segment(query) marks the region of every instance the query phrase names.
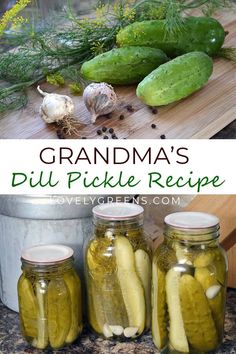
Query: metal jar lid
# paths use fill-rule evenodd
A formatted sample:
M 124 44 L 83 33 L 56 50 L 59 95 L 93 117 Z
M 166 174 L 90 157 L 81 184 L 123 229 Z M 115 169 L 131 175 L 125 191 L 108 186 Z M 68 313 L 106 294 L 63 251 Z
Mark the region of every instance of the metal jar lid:
M 218 237 L 218 233 L 220 226 L 219 224 L 220 222 L 218 217 L 214 215 L 206 213 L 200 212 L 177 212 L 166 216 L 164 220 L 165 224 L 167 230 L 172 230 L 175 234 L 179 233 L 177 232 L 189 234 L 189 236 L 194 235 L 200 235 L 209 234 L 215 232 L 215 237 Z
M 63 262 L 73 257 L 74 251 L 69 247 L 63 245 L 55 244 L 50 244 L 48 245 L 42 245 L 36 246 L 26 249 L 22 252 L 21 259 L 23 261 L 25 261 L 32 264 L 47 265 L 59 263 Z
M 144 210 L 140 205 L 128 203 L 105 203 L 107 204 L 99 205 L 93 208 L 93 213 L 95 217 L 106 220 L 129 220 L 136 217 L 140 216 L 143 214 Z
M 0 214 L 11 217 L 40 220 L 65 220 L 89 217 L 92 215 L 92 208 L 97 205 L 99 196 L 64 195 L 46 195 L 42 196 L 32 195 L 2 195 L 0 198 Z
M 200 212 L 178 212 L 167 215 L 165 218 L 165 223 L 169 225 L 170 226 L 181 229 L 202 229 L 211 228 L 218 225 L 219 223 L 219 218 L 214 215 L 206 213 Z

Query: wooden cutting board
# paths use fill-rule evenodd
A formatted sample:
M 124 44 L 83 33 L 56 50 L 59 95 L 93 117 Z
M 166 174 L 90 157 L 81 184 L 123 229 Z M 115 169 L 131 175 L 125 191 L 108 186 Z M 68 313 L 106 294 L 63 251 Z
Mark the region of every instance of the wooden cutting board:
M 88 124 L 79 128 L 81 133 L 80 137 L 95 138 L 103 138 L 97 136 L 96 131 L 103 126 L 114 129 L 118 138 L 159 138 L 163 133 L 168 138 L 210 138 L 226 126 L 236 118 L 236 64 L 220 59 L 215 59 L 214 72 L 208 84 L 201 90 L 190 97 L 178 103 L 160 108 L 158 114 L 153 114 L 150 109 L 142 104 L 135 95 L 135 87 L 117 87 L 116 90 L 120 100 L 118 111 L 114 113 L 110 119 L 106 118 L 99 118 L 95 125 Z M 24 109 L 8 113 L 1 117 L 0 122 L 0 138 L 56 138 L 56 128 L 45 124 L 40 117 L 38 113 L 42 99 L 36 91 L 36 87 L 29 90 L 29 103 Z M 225 44 L 236 47 L 236 13 L 223 13 L 218 15 L 218 18 L 229 33 Z M 75 97 L 76 109 L 76 116 L 84 123 L 89 123 L 90 116 L 85 107 L 81 97 Z M 51 92 L 56 89 L 46 84 L 42 84 L 42 88 Z M 125 106 L 130 104 L 134 107 L 134 112 L 128 112 Z M 59 89 L 55 92 L 68 94 L 67 89 Z M 121 114 L 125 116 L 124 120 L 118 119 Z M 156 129 L 151 128 L 152 123 L 157 125 Z

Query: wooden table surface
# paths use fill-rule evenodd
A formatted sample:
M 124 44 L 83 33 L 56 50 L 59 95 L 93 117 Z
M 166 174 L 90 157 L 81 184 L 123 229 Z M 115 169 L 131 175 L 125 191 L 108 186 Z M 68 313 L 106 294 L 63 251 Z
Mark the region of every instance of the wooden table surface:
M 135 93 L 135 87 L 115 87 L 119 100 L 118 110 L 113 114 L 111 118 L 103 117 L 98 118 L 94 125 L 89 124 L 90 119 L 90 115 L 85 106 L 81 97 L 74 97 L 76 108 L 76 116 L 81 122 L 86 123 L 79 127 L 80 133 L 79 137 L 94 138 L 99 138 L 96 132 L 103 126 L 114 129 L 118 138 L 129 138 L 133 139 L 152 138 L 159 138 L 163 134 L 168 138 L 211 138 L 236 119 L 236 64 L 222 59 L 215 59 L 214 72 L 208 84 L 201 90 L 181 102 L 164 107 L 158 108 L 158 114 L 153 114 L 151 110 L 140 102 Z M 39 116 L 39 109 L 42 99 L 34 87 L 29 90 L 29 101 L 26 107 L 20 110 L 1 115 L 0 124 L 0 138 L 15 138 L 30 139 L 57 138 L 56 127 L 52 125 L 47 125 Z M 226 46 L 232 46 L 236 47 L 236 13 L 221 13 L 217 17 L 221 22 L 229 33 L 226 40 Z M 56 89 L 51 86 L 43 83 L 42 88 L 51 92 Z M 128 112 L 125 107 L 130 104 L 134 107 L 134 112 Z M 68 89 L 57 89 L 56 92 L 68 94 Z M 124 120 L 118 119 L 121 114 L 125 116 Z M 150 127 L 153 123 L 157 126 L 155 130 Z

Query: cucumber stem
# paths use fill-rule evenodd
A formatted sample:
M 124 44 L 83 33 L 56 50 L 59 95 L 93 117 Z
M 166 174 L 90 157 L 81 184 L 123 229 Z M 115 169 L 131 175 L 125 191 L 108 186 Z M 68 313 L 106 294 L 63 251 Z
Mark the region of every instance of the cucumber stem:
M 217 57 L 223 58 L 231 61 L 235 63 L 236 63 L 236 48 L 228 47 L 223 47 L 225 48 L 221 48 L 217 55 Z

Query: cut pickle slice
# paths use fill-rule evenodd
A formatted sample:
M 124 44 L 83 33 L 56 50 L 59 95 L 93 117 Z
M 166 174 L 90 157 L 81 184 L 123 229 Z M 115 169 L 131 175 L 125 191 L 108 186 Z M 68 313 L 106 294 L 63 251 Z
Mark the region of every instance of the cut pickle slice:
M 68 334 L 71 327 L 71 303 L 69 291 L 65 283 L 62 279 L 54 279 L 49 282 L 47 296 L 48 310 L 48 328 L 50 345 L 53 349 L 57 349 L 62 347 L 65 343 Z
M 195 277 L 197 280 L 201 285 L 205 292 L 207 292 L 207 290 L 213 286 L 220 286 L 220 291 L 216 294 L 216 296 L 211 299 L 207 298 L 208 303 L 211 309 L 212 315 L 216 325 L 219 337 L 221 338 L 223 336 L 224 318 L 224 303 L 225 289 L 221 287 L 218 282 L 214 273 L 211 273 L 208 268 L 197 268 L 195 271 Z
M 38 312 L 37 305 L 37 301 L 36 297 L 34 293 L 33 287 L 30 281 L 23 275 L 22 275 L 19 280 L 18 284 L 19 304 L 19 308 L 20 312 L 21 322 L 25 336 L 33 338 L 37 337 L 38 333 L 37 324 L 37 316 Z
M 170 327 L 169 332 L 170 342 L 174 349 L 181 352 L 185 353 L 189 353 L 189 347 L 188 342 L 185 331 L 182 313 L 181 310 L 179 291 L 181 275 L 174 269 L 170 269 L 166 276 L 166 292 L 168 309 L 170 321 Z
M 145 298 L 144 291 L 138 276 L 135 269 L 135 259 L 133 249 L 129 241 L 126 237 L 120 236 L 115 240 L 115 252 L 117 267 L 117 273 L 122 293 L 128 316 L 129 322 L 129 327 L 138 327 L 138 334 L 142 333 L 145 327 L 145 321 L 146 323 L 145 315 L 146 311 L 145 306 Z
M 167 323 L 166 319 L 167 313 L 166 297 L 165 284 L 165 274 L 158 266 L 155 261 L 153 262 L 152 273 L 152 332 L 153 340 L 156 346 L 159 350 L 163 349 L 167 344 L 168 340 Z
M 180 295 L 181 305 L 185 328 L 188 340 L 193 348 L 198 351 L 207 352 L 216 350 L 218 346 L 218 337 L 215 325 L 212 317 L 210 308 L 202 287 L 196 279 L 190 275 L 185 274 L 181 277 L 179 291 L 180 289 Z
M 65 341 L 67 343 L 71 343 L 75 341 L 82 330 L 82 313 L 81 292 L 81 285 L 80 280 L 76 272 L 71 271 L 64 274 L 63 278 L 67 287 L 69 291 L 71 303 L 71 324 L 70 329 Z
M 138 249 L 135 253 L 135 265 L 136 271 L 140 279 L 143 286 L 145 295 L 146 311 L 146 328 L 150 328 L 151 320 L 151 315 L 150 317 L 151 311 L 151 264 L 150 259 L 148 253 L 141 249 Z

